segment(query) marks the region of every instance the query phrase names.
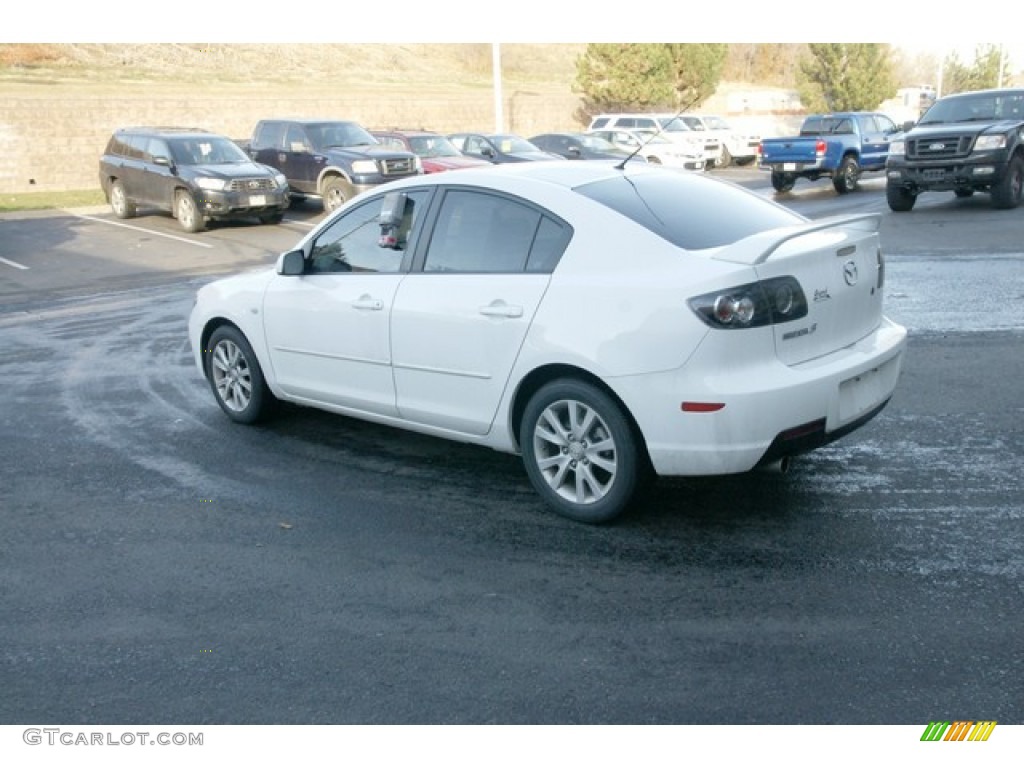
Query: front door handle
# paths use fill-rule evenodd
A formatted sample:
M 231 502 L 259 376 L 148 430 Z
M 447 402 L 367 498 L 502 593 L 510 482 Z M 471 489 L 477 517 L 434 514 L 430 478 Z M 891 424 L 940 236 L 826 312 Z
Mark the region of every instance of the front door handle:
M 491 317 L 498 317 L 517 318 L 523 316 L 523 308 L 520 306 L 506 304 L 504 301 L 498 300 L 488 305 L 479 308 L 479 312 L 484 315 Z
M 352 303 L 353 308 L 376 311 L 383 309 L 383 302 L 374 298 L 367 294 L 365 294 Z

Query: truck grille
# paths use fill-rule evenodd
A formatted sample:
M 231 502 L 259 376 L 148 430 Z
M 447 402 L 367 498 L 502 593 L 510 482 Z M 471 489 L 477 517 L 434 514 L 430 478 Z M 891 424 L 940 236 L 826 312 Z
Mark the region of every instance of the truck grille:
M 273 179 L 265 178 L 253 178 L 249 179 L 236 179 L 231 181 L 230 190 L 236 192 L 253 192 L 274 190 L 275 186 Z
M 410 158 L 387 158 L 380 161 L 383 176 L 400 176 L 411 175 L 416 172 L 414 159 Z
M 969 135 L 964 136 L 952 135 L 912 140 L 907 142 L 907 157 L 924 160 L 952 158 L 965 156 L 969 153 L 973 137 Z

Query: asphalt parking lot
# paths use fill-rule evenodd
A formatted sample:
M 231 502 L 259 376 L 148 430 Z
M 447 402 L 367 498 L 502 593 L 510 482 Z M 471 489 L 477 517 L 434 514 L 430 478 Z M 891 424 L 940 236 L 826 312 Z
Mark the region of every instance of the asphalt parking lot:
M 864 430 L 798 461 L 790 474 L 662 482 L 644 507 L 612 527 L 586 527 L 556 518 L 535 498 L 516 458 L 296 408 L 257 429 L 229 424 L 193 366 L 184 326 L 195 288 L 218 273 L 268 266 L 322 215 L 312 201 L 292 211 L 281 226 L 231 223 L 188 237 L 164 214 L 119 221 L 103 210 L 8 216 L 0 220 L 0 503 L 7 527 L 0 545 L 0 721 L 7 723 L 438 724 L 921 724 L 950 718 L 1024 723 L 1024 659 L 1020 644 L 1024 575 L 1024 502 L 1020 490 L 1024 305 L 1024 211 L 991 211 L 983 200 L 923 199 L 910 215 L 890 215 L 876 180 L 840 199 L 826 182 L 799 187 L 779 201 L 815 218 L 848 210 L 880 211 L 888 262 L 887 308 L 912 333 L 904 375 L 890 407 Z M 728 177 L 770 195 L 758 173 L 740 169 Z

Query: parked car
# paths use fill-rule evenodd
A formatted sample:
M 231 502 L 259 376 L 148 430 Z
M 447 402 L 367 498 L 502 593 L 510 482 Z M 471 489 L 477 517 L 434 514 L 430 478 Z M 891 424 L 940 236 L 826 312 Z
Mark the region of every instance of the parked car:
M 574 520 L 597 523 L 618 517 L 654 475 L 722 475 L 780 463 L 858 429 L 881 411 L 897 387 L 907 330 L 883 317 L 884 273 L 878 213 L 811 221 L 751 191 L 707 175 L 675 172 L 653 165 L 555 161 L 503 165 L 460 173 L 430 174 L 391 183 L 348 202 L 279 257 L 275 268 L 212 281 L 199 289 L 189 320 L 189 337 L 196 364 L 225 415 L 236 422 L 253 423 L 269 415 L 280 400 L 521 455 L 529 480 L 551 509 Z
M 620 161 L 630 157 L 631 153 L 616 146 L 607 140 L 598 136 L 582 133 L 548 133 L 531 137 L 528 141 L 543 150 L 567 159 L 602 160 L 616 160 Z M 646 161 L 641 156 L 640 161 Z
M 620 129 L 588 131 L 588 135 L 603 139 L 632 156 L 644 158 L 648 162 L 691 171 L 703 171 L 706 167 L 704 150 L 698 145 L 673 142 L 658 133 Z
M 845 194 L 855 191 L 864 172 L 881 171 L 885 169 L 890 144 L 901 129 L 885 114 L 866 112 L 838 112 L 834 113 L 809 115 L 804 119 L 798 136 L 763 138 L 758 151 L 760 168 L 770 171 L 772 187 L 779 192 L 790 191 L 798 179 L 803 178 L 813 181 L 829 177 L 837 194 Z
M 706 132 L 694 130 L 675 114 L 640 113 L 636 114 L 622 113 L 599 114 L 592 118 L 587 130 L 590 133 L 600 130 L 620 129 L 660 134 L 665 138 L 684 145 L 699 148 L 706 168 L 712 168 L 721 156 L 721 141 L 717 137 Z
M 756 158 L 761 138 L 760 134 L 740 131 L 734 128 L 720 116 L 701 114 L 683 114 L 679 118 L 694 131 L 701 131 L 718 138 L 721 143 L 721 152 L 715 163 L 715 167 L 728 167 L 734 162 L 739 165 L 745 165 L 753 162 Z
M 140 207 L 149 207 L 170 213 L 186 231 L 195 233 L 204 229 L 208 221 L 254 217 L 265 224 L 280 222 L 289 204 L 289 190 L 285 177 L 274 169 L 253 161 L 229 138 L 197 128 L 147 127 L 124 127 L 113 133 L 99 162 L 99 182 L 106 199 L 116 216 L 123 219 L 134 217 Z
M 358 194 L 395 179 L 422 174 L 421 160 L 412 152 L 384 147 L 359 123 L 349 120 L 318 119 L 310 120 L 280 119 L 259 120 L 254 128 L 251 140 L 241 145 L 256 160 L 278 169 L 286 176 L 294 202 L 308 197 L 319 197 L 326 212 L 330 212 Z
M 430 173 L 491 165 L 489 161 L 467 155 L 458 150 L 446 136 L 438 133 L 419 130 L 372 130 L 371 134 L 384 146 L 411 152 L 420 157 L 424 173 Z
M 448 137 L 458 150 L 470 156 L 485 160 L 493 164 L 554 160 L 560 158 L 537 147 L 524 138 L 513 134 L 454 133 Z
M 1024 89 L 994 89 L 959 93 L 937 99 L 916 124 L 907 125 L 907 132 L 890 143 L 886 169 L 888 206 L 895 212 L 911 211 L 920 193 L 928 191 L 952 191 L 957 198 L 968 198 L 976 192 L 989 194 L 989 203 L 995 209 L 1013 209 L 1020 205 L 1024 196 Z

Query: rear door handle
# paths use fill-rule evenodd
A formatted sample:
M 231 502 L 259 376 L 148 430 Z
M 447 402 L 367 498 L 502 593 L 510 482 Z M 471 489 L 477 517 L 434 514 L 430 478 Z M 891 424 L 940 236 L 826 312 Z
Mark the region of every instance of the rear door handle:
M 356 309 L 361 309 L 377 311 L 383 309 L 383 302 L 368 295 L 364 295 L 352 303 L 352 306 Z
M 488 305 L 479 308 L 479 312 L 484 315 L 491 317 L 498 317 L 517 318 L 523 316 L 523 308 L 520 306 L 506 304 L 504 301 L 498 300 Z

